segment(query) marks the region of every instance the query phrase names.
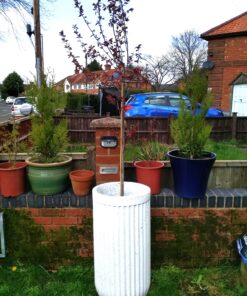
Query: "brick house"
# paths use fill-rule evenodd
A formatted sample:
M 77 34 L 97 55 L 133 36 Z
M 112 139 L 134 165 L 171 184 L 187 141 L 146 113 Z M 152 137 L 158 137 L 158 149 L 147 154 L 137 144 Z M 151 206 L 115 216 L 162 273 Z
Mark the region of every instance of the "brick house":
M 80 72 L 76 69 L 74 74 L 67 77 L 57 83 L 56 84 L 56 88 L 65 92 L 94 94 L 98 94 L 100 85 L 115 86 L 119 87 L 122 76 L 121 72 L 116 69 L 112 69 L 110 65 L 106 65 L 104 70 L 92 71 L 86 71 Z M 125 83 L 128 90 L 135 89 L 141 90 L 150 91 L 152 87 L 150 83 L 142 74 L 140 69 L 136 68 L 125 69 L 125 74 L 123 79 Z
M 212 90 L 215 97 L 215 105 L 221 107 L 224 111 L 231 112 L 238 112 L 238 115 L 242 115 L 247 116 L 247 80 L 246 76 L 247 72 L 247 11 L 209 30 L 201 34 L 201 38 L 208 41 L 208 59 L 204 66 L 208 71 L 208 85 Z

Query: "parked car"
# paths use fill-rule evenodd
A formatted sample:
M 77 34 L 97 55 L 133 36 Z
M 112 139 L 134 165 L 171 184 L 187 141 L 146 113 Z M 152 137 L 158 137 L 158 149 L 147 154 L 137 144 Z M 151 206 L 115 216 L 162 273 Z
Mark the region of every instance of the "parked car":
M 11 115 L 14 116 L 23 116 L 31 114 L 32 112 L 36 112 L 36 109 L 32 104 L 28 103 L 27 98 L 25 97 L 19 97 L 14 100 L 14 101 L 11 108 Z
M 150 116 L 162 116 L 167 117 L 170 115 L 177 116 L 179 112 L 179 105 L 181 97 L 181 94 L 173 92 L 151 92 L 149 93 L 144 93 L 134 94 L 130 96 L 125 105 L 124 109 L 126 117 L 143 116 L 147 117 Z M 224 116 L 223 111 L 217 108 L 209 108 L 207 113 L 207 117 L 220 117 Z M 190 102 L 187 96 L 183 95 L 182 97 L 187 103 L 189 109 Z
M 15 98 L 14 96 L 8 96 L 5 101 L 7 104 L 12 104 L 14 102 Z

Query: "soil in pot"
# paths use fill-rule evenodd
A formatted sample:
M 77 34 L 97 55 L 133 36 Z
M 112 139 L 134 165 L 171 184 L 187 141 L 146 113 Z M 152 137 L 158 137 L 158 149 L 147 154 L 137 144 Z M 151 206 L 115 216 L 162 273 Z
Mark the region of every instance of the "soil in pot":
M 78 196 L 83 196 L 87 195 L 90 191 L 92 186 L 95 174 L 94 171 L 88 170 L 75 170 L 70 172 L 70 179 L 72 184 L 73 192 Z

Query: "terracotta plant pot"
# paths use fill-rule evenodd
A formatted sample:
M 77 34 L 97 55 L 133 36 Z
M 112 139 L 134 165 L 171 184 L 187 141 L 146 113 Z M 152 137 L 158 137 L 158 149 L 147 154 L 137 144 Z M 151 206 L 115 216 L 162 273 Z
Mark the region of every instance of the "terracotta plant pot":
M 90 192 L 94 177 L 95 174 L 94 171 L 88 170 L 75 170 L 70 172 L 70 178 L 72 185 L 73 190 L 76 196 L 83 196 L 88 194 Z
M 26 189 L 26 168 L 27 164 L 24 162 L 16 162 L 15 166 L 9 162 L 5 162 L 0 164 L 0 195 L 1 195 L 5 197 L 14 197 L 20 195 L 24 193 Z
M 145 160 L 143 161 L 136 161 L 135 160 L 134 165 L 136 168 L 136 176 L 137 182 L 145 185 L 149 186 L 151 190 L 151 194 L 159 194 L 161 190 L 160 180 L 161 178 L 161 171 L 164 166 L 164 163 L 160 161 Z

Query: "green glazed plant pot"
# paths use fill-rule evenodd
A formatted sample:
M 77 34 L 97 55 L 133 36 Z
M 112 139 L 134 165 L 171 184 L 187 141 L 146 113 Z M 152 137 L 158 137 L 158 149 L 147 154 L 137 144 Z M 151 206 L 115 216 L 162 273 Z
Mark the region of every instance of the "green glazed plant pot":
M 32 158 L 26 158 L 27 168 L 27 175 L 28 179 L 31 189 L 35 194 L 46 195 L 51 195 L 60 193 L 66 190 L 70 183 L 69 178 L 69 174 L 71 167 L 72 157 L 64 155 L 65 160 L 61 162 L 51 163 L 40 163 L 32 162 Z

